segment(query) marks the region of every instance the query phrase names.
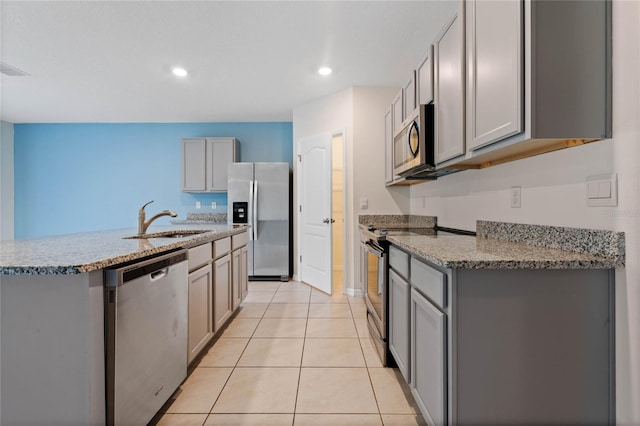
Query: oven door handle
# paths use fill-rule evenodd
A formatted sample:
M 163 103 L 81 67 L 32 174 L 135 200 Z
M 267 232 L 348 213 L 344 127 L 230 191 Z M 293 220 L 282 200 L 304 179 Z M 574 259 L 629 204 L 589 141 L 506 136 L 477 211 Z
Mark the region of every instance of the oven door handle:
M 372 243 L 374 242 L 368 241 L 364 244 L 367 248 L 368 252 L 380 258 L 383 258 L 384 254 L 384 250 L 377 246 Z

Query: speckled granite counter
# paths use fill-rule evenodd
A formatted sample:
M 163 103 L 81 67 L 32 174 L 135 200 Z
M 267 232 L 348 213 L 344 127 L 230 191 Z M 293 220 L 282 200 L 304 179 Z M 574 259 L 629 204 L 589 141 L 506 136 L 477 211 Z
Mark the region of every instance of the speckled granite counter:
M 135 235 L 137 231 L 135 228 L 73 234 L 32 239 L 0 241 L 0 275 L 52 275 L 85 273 L 180 248 L 201 244 L 246 231 L 246 226 L 234 228 L 224 224 L 200 223 L 196 225 L 166 226 L 153 226 L 149 234 L 165 231 L 199 229 L 208 230 L 204 233 L 177 238 L 126 239 L 122 238 Z
M 478 236 L 387 236 L 388 241 L 415 255 L 445 268 L 460 269 L 607 269 L 625 266 L 624 233 L 597 230 L 478 221 Z
M 479 237 L 457 236 L 389 236 L 387 240 L 415 255 L 445 268 L 460 269 L 607 269 L 624 266 L 624 260 L 601 256 L 548 248 L 532 246 L 524 244 Z
M 364 226 L 373 225 L 379 228 L 434 228 L 437 224 L 437 217 L 433 216 L 409 215 L 359 215 L 358 220 L 359 225 Z

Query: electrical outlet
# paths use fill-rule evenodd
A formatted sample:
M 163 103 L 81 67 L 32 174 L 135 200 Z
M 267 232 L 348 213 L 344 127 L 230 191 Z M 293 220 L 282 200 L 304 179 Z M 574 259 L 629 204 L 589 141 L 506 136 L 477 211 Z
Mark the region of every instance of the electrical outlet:
M 511 187 L 511 208 L 521 208 L 521 187 L 519 186 L 513 186 L 515 187 Z
M 216 209 L 217 207 L 217 202 L 213 201 L 211 203 L 211 207 L 212 209 Z
M 201 207 L 201 203 L 200 201 L 196 201 L 196 209 L 200 209 Z

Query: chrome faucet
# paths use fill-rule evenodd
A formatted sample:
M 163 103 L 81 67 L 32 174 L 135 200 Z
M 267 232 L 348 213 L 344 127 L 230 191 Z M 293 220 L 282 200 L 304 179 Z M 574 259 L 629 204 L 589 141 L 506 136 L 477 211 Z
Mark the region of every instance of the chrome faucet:
M 149 221 L 145 220 L 145 210 L 144 210 L 146 206 L 154 201 L 153 200 L 146 203 L 141 207 L 139 211 L 138 224 L 138 236 L 141 236 L 145 234 L 147 229 L 153 221 L 163 216 L 167 216 L 176 217 L 177 213 L 169 210 L 165 210 L 155 215 L 148 220 Z

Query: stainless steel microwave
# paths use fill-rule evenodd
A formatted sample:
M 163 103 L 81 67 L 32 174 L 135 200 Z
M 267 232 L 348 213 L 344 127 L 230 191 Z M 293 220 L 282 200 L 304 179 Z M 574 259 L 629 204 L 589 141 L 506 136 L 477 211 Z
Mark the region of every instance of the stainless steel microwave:
M 434 104 L 427 104 L 418 106 L 415 112 L 402 123 L 402 127 L 399 131 L 395 132 L 393 143 L 394 163 L 394 174 L 406 177 L 410 176 L 414 172 L 429 170 L 435 170 L 434 155 Z

